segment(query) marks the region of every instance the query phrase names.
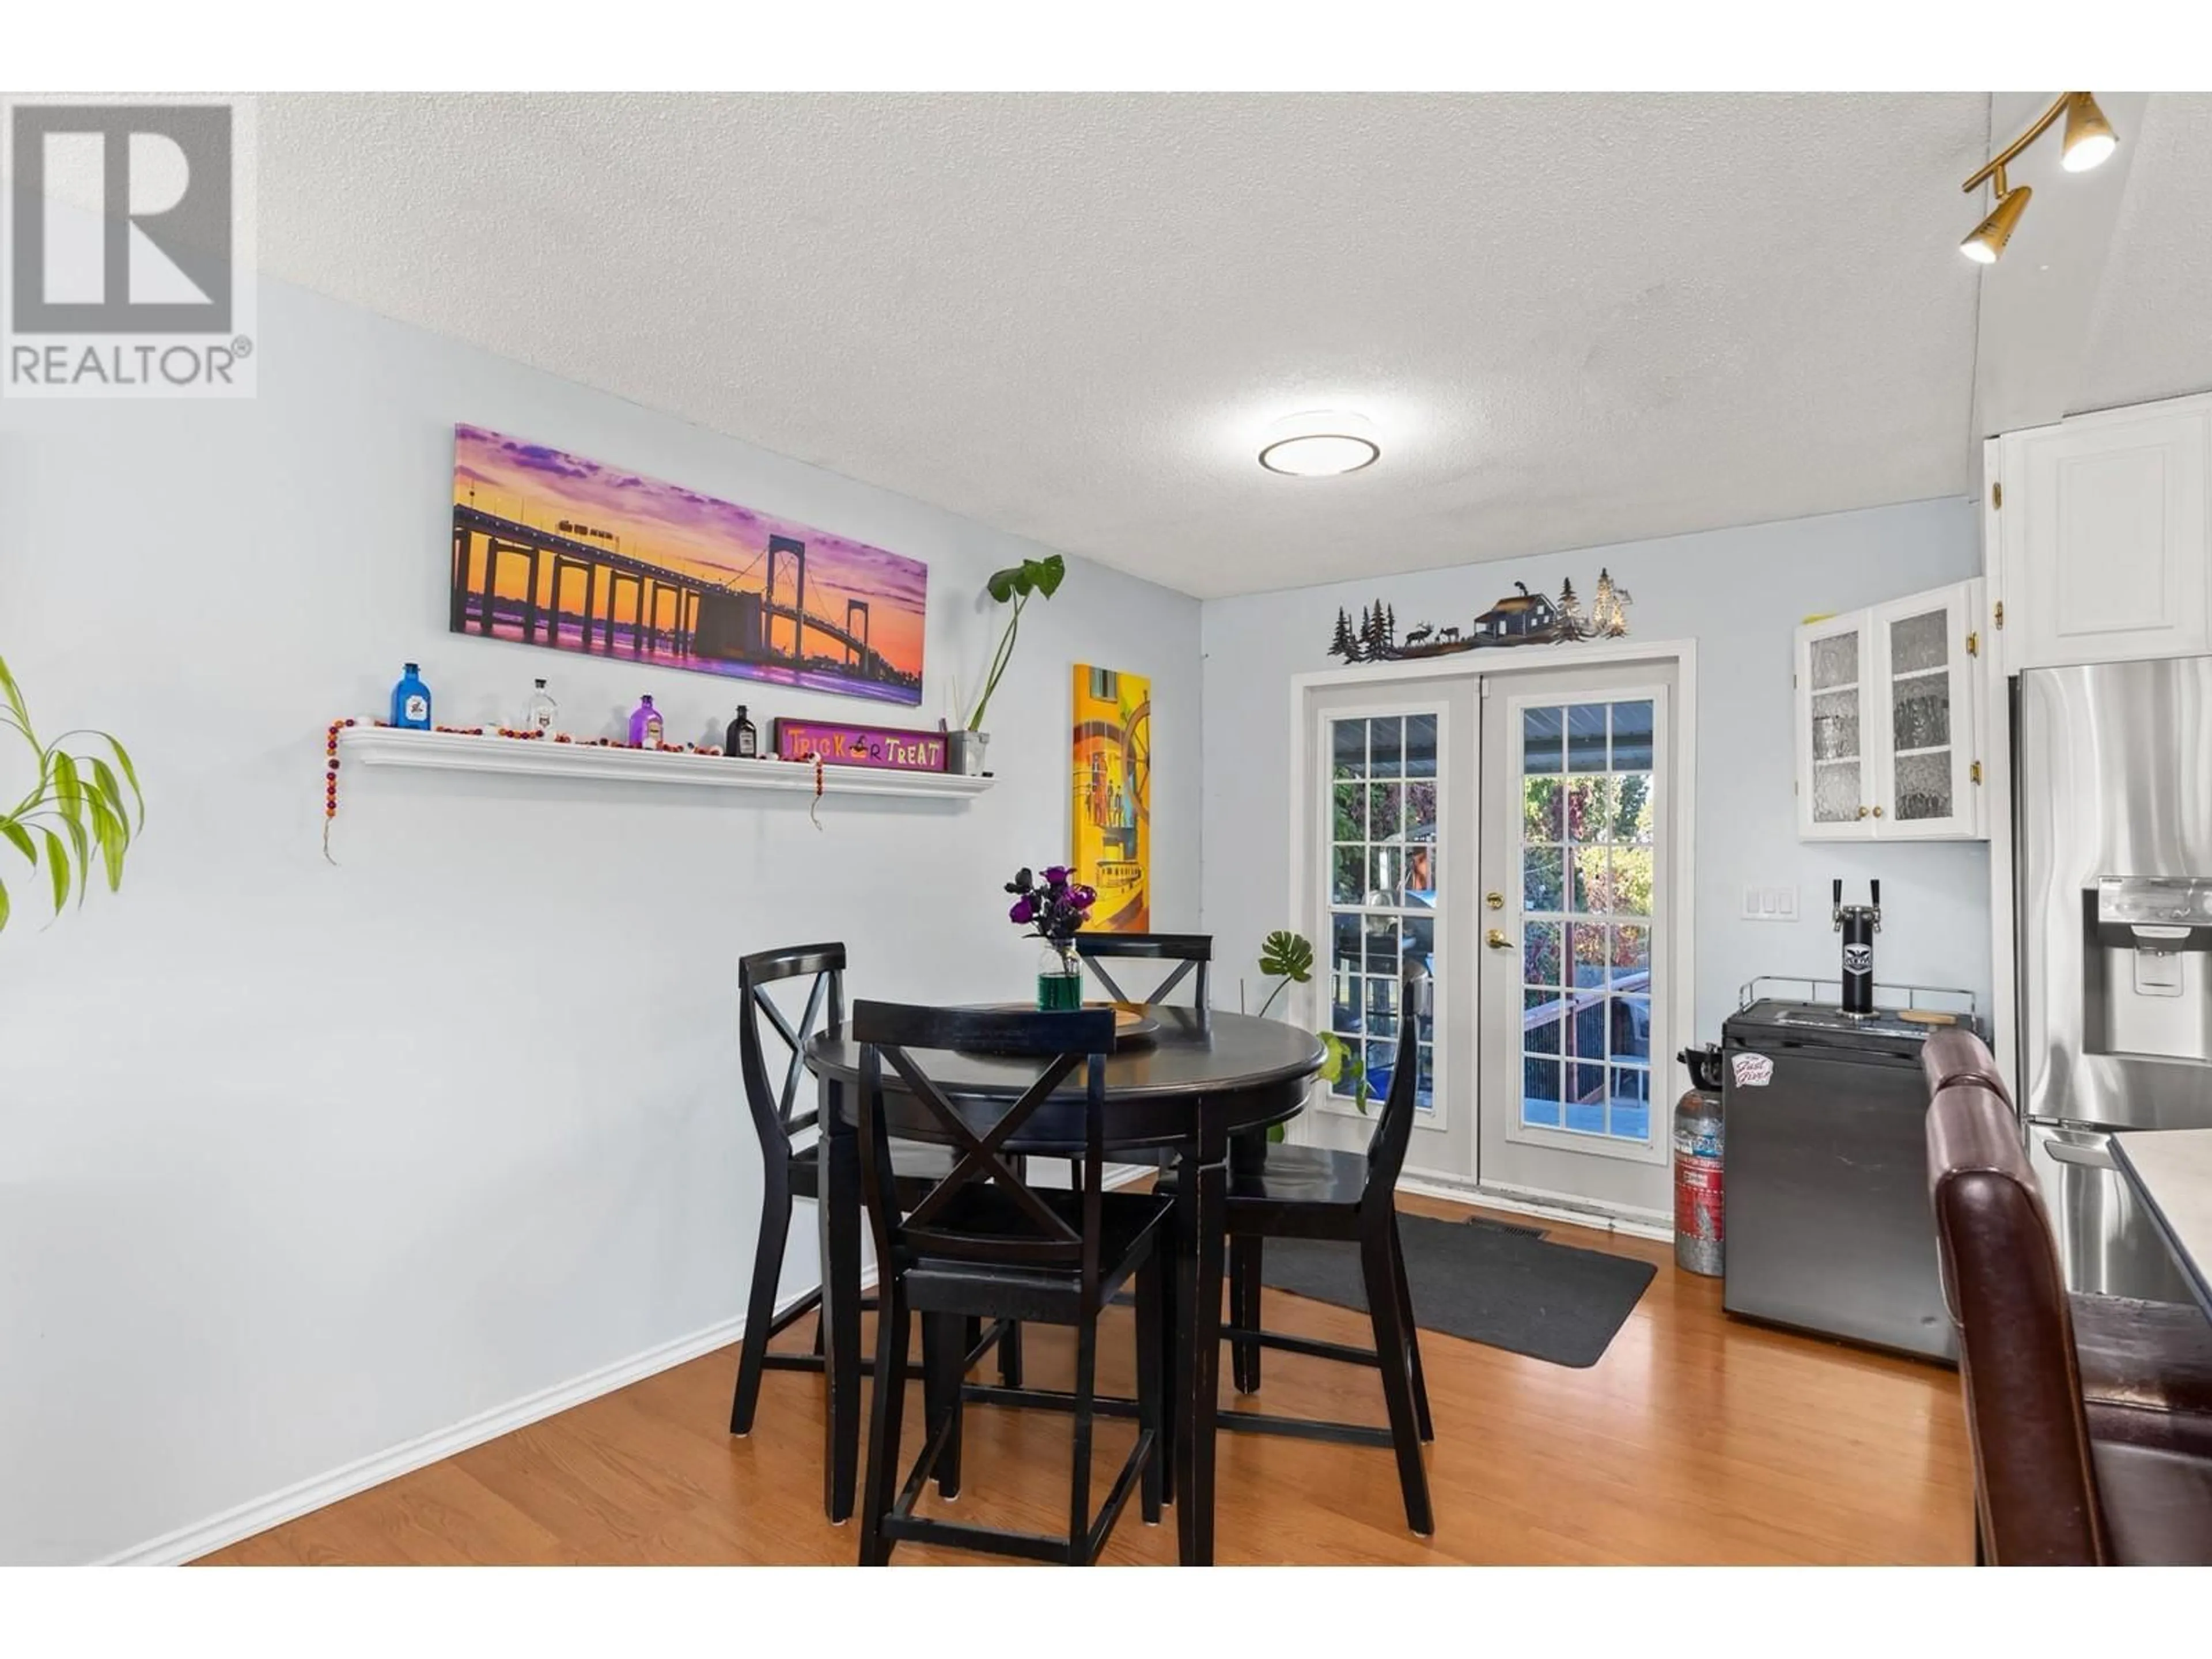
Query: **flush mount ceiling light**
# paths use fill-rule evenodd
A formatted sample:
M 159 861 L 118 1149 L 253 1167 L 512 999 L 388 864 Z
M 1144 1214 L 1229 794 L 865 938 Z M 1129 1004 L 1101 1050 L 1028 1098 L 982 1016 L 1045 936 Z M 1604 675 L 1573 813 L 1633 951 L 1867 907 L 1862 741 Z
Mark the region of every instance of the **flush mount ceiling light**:
M 1280 419 L 1271 427 L 1257 457 L 1261 466 L 1273 472 L 1297 477 L 1337 476 L 1361 470 L 1378 460 L 1381 452 L 1371 422 L 1360 416 L 1338 411 L 1311 411 Z
M 2067 172 L 2083 173 L 2102 163 L 2117 150 L 2118 140 L 2089 92 L 2067 92 L 2061 94 L 2027 130 L 1963 184 L 1962 189 L 1969 193 L 1988 181 L 1996 197 L 1992 211 L 1960 245 L 1962 253 L 1978 263 L 1991 264 L 1998 258 L 2033 196 L 2027 185 L 2008 189 L 2004 169 L 2063 114 L 2066 118 L 2061 164 Z

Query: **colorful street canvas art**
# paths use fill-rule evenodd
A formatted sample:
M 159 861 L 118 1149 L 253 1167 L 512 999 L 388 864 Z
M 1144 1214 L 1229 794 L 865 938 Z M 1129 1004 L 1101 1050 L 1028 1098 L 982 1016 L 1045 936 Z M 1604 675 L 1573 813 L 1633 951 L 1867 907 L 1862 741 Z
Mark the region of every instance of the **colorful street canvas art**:
M 1149 872 L 1151 842 L 1149 784 L 1152 711 L 1147 678 L 1078 664 L 1073 670 L 1073 866 L 1076 881 L 1093 887 L 1099 895 L 1090 926 L 1096 930 L 1137 933 L 1150 931 Z
M 449 629 L 541 647 L 906 704 L 921 700 L 927 566 L 921 561 L 546 446 L 463 423 L 456 426 Z

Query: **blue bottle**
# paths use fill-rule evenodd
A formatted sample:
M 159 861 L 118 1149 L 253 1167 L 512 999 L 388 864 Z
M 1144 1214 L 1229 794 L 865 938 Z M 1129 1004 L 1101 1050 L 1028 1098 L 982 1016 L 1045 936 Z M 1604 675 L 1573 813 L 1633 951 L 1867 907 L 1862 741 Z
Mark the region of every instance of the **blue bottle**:
M 404 672 L 392 690 L 391 724 L 396 727 L 428 730 L 432 726 L 430 690 L 420 677 L 418 665 L 410 661 L 404 665 Z

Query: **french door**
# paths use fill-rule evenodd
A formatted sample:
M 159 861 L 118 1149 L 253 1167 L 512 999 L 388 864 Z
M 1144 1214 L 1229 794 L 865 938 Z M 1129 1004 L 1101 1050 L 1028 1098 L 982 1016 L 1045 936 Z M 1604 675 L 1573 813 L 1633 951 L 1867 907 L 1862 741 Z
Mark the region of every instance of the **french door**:
M 1674 663 L 1526 670 L 1316 687 L 1304 692 L 1305 800 L 1296 853 L 1303 896 L 1297 926 L 1316 947 L 1311 1018 L 1345 1045 L 1348 1063 L 1298 1124 L 1300 1139 L 1349 1148 L 1364 1146 L 1393 1077 L 1405 965 L 1419 961 L 1432 977 L 1431 1010 L 1419 1034 L 1416 1132 L 1406 1161 L 1409 1174 L 1518 1195 L 1659 1212 L 1667 1200 L 1665 1110 L 1672 1097 L 1674 888 Z
M 1539 671 L 1495 678 L 1485 701 L 1482 950 L 1478 1169 L 1483 1184 L 1506 1191 L 1657 1213 L 1667 1205 L 1670 1060 L 1679 1039 L 1671 1028 L 1675 786 L 1672 750 L 1673 667 L 1640 665 L 1607 669 Z

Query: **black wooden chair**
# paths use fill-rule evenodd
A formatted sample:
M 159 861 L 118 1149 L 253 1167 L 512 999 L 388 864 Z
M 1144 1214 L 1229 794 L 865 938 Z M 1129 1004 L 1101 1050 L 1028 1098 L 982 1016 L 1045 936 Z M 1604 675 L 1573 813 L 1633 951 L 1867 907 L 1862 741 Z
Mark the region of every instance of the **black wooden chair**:
M 1149 1006 L 1162 1004 L 1182 981 L 1194 974 L 1194 999 L 1203 1030 L 1208 1009 L 1208 976 L 1212 940 L 1209 934 L 1137 934 L 1078 933 L 1075 942 L 1078 953 L 1116 1001 Z M 1146 997 L 1131 997 L 1103 963 L 1108 960 L 1138 959 L 1170 962 L 1176 964 Z
M 1209 934 L 1077 933 L 1076 951 L 1116 1002 L 1149 1006 L 1162 1005 L 1187 978 L 1192 979 L 1193 1002 L 1200 1033 L 1207 1030 L 1209 1023 L 1208 980 L 1212 940 Z M 1135 998 L 1127 994 L 1103 963 L 1108 960 L 1162 960 L 1176 964 L 1146 997 Z M 1170 1149 L 1133 1149 L 1117 1152 L 1115 1163 L 1148 1167 L 1172 1163 L 1176 1154 Z M 1071 1185 L 1076 1184 L 1077 1170 L 1071 1161 Z
M 861 1177 L 879 1261 L 879 1311 L 869 1451 L 861 1504 L 860 1565 L 884 1565 L 899 1540 L 944 1543 L 1029 1559 L 1090 1565 L 1136 1487 L 1147 1524 L 1159 1519 L 1167 1331 L 1163 1288 L 1171 1206 L 1151 1195 L 1102 1193 L 1104 1066 L 1115 1041 L 1110 1012 L 1015 1013 L 860 1002 L 854 1008 L 852 1035 L 862 1046 L 858 1108 Z M 1075 1327 L 1074 1453 L 1066 1536 L 1018 1532 L 915 1516 L 915 1502 L 933 1474 L 945 1498 L 958 1494 L 963 1413 L 962 1354 L 969 1321 L 1042 1322 Z M 1137 1296 L 1138 1430 L 1134 1443 L 1095 1518 L 1089 1505 L 1099 1316 L 1118 1285 L 1133 1279 Z M 1079 1068 L 1086 1084 L 1080 1115 L 1086 1177 L 1079 1192 L 1034 1188 L 1004 1148 Z M 1043 1069 L 1012 1103 L 951 1101 L 921 1067 L 911 1051 L 953 1049 L 1037 1060 Z M 958 1153 L 951 1172 L 914 1204 L 899 1185 L 887 1127 L 886 1089 L 910 1100 Z M 925 1446 L 902 1481 L 899 1462 L 909 1323 L 920 1315 L 926 1352 Z
M 1398 1231 L 1393 1194 L 1407 1152 L 1417 1107 L 1419 1017 L 1428 1012 L 1429 977 L 1417 967 L 1405 975 L 1398 1046 L 1389 1090 L 1364 1153 L 1255 1140 L 1232 1158 L 1228 1197 L 1230 1319 L 1221 1334 L 1231 1346 L 1231 1375 L 1239 1394 L 1257 1393 L 1263 1347 L 1378 1368 L 1389 1428 L 1224 1411 L 1217 1420 L 1225 1429 L 1394 1448 L 1408 1525 L 1416 1534 L 1431 1534 L 1433 1521 L 1421 1444 L 1434 1437 Z M 1358 1247 L 1376 1346 L 1370 1350 L 1267 1331 L 1261 1324 L 1263 1241 L 1269 1237 L 1339 1240 Z M 1173 1192 L 1175 1171 L 1164 1173 L 1157 1189 Z
M 751 1432 L 764 1369 L 823 1370 L 822 1339 L 818 1323 L 811 1354 L 770 1353 L 771 1340 L 821 1304 L 821 1290 L 808 1291 L 779 1316 L 775 1304 L 794 1199 L 819 1200 L 819 1168 L 816 1146 L 795 1146 L 794 1139 L 815 1126 L 817 1113 L 811 1091 L 799 1107 L 806 1043 L 817 1030 L 836 1031 L 843 1025 L 845 950 L 842 944 L 819 944 L 758 952 L 742 958 L 739 966 L 741 1078 L 763 1158 L 763 1206 L 730 1425 L 733 1436 Z M 897 1150 L 899 1192 L 910 1201 L 919 1201 L 951 1164 L 939 1149 L 903 1143 Z M 795 1024 L 769 995 L 769 985 L 812 976 L 805 1009 Z M 1005 1343 L 1001 1361 L 1010 1384 L 1020 1382 L 1018 1339 L 1002 1328 L 969 1333 L 978 1352 L 995 1340 Z M 790 1051 L 780 1085 L 771 1085 L 763 1030 L 763 1022 Z

